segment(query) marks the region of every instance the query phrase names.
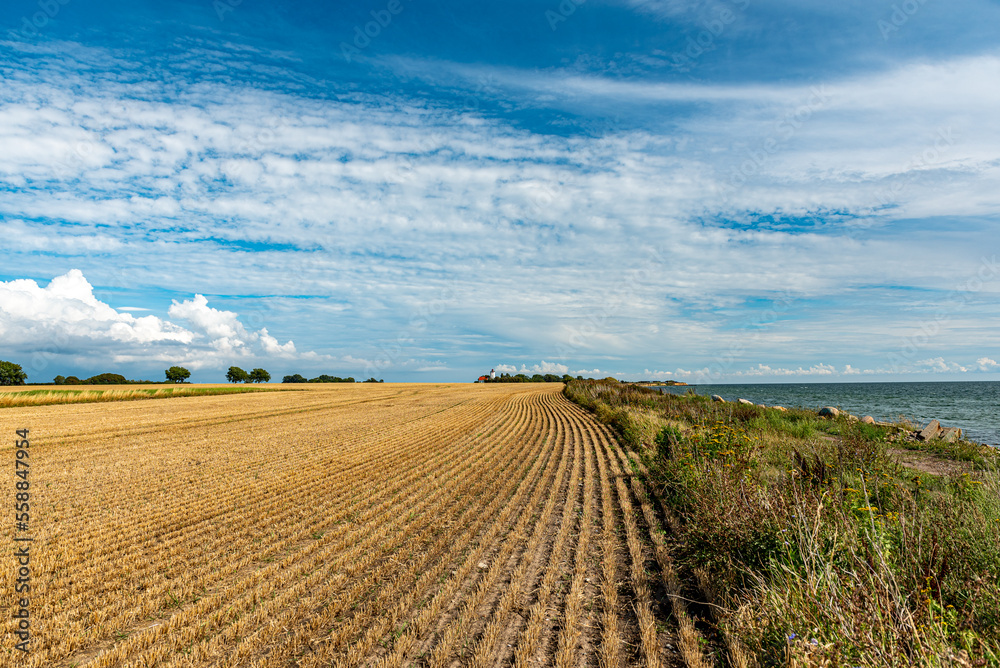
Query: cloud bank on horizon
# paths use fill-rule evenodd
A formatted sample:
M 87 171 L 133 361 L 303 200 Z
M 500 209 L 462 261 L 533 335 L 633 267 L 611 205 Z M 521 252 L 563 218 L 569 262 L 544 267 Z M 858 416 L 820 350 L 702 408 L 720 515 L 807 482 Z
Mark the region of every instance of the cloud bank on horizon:
M 230 364 L 270 364 L 271 372 L 373 375 L 391 380 L 470 380 L 486 370 L 708 381 L 999 378 L 1000 270 L 993 241 L 1000 215 L 1000 89 L 999 6 L 985 0 L 858 7 L 783 0 L 663 0 L 513 1 L 501 7 L 378 1 L 334 8 L 318 2 L 265 4 L 171 0 L 150 8 L 121 0 L 103 4 L 14 2 L 0 9 L 0 227 L 6 259 L 0 274 L 0 359 L 20 360 L 33 380 L 112 369 L 146 378 L 177 362 L 195 369 L 195 380 L 218 380 Z

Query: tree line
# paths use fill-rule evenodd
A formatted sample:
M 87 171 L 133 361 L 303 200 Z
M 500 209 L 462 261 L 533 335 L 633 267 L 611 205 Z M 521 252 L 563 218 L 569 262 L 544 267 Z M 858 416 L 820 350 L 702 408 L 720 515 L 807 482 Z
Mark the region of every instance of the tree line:
M 68 376 L 56 375 L 52 383 L 56 385 L 117 385 L 147 383 L 152 385 L 154 381 L 144 381 L 130 380 L 121 374 L 113 373 L 102 373 L 88 378 L 82 379 L 72 375 Z M 269 383 L 272 375 L 264 368 L 254 368 L 249 372 L 237 366 L 230 366 L 226 374 L 226 381 L 233 383 Z M 309 379 L 299 374 L 285 375 L 282 383 L 381 383 L 385 381 L 373 377 L 363 381 L 357 381 L 352 377 L 342 377 L 325 374 Z M 18 386 L 26 384 L 27 376 L 21 366 L 12 362 L 0 360 L 0 386 Z M 170 366 L 165 372 L 166 383 L 186 383 L 191 375 L 191 371 L 182 366 Z
M 353 383 L 358 382 L 352 377 L 348 377 L 342 378 L 338 376 L 334 376 L 323 374 L 315 378 L 307 379 L 300 374 L 284 375 L 282 382 L 285 383 Z M 372 377 L 366 380 L 360 382 L 367 383 L 381 383 L 385 381 L 380 379 L 376 379 Z

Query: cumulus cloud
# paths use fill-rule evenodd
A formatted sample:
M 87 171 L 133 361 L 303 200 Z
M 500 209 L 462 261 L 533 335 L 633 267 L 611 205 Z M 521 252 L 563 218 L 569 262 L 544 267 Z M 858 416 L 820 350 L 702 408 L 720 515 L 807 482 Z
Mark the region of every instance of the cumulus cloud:
M 499 373 L 506 373 L 515 374 L 520 373 L 528 375 L 541 374 L 549 374 L 564 375 L 569 373 L 569 367 L 563 364 L 555 363 L 551 363 L 543 360 L 539 363 L 535 364 L 530 367 L 523 363 L 519 370 L 515 365 L 503 364 L 497 365 L 494 369 Z
M 192 299 L 179 303 L 175 300 L 167 312 L 171 317 L 186 320 L 209 341 L 211 346 L 218 351 L 228 354 L 252 354 L 255 347 L 267 355 L 290 358 L 296 357 L 295 344 L 291 340 L 282 345 L 263 328 L 256 332 L 249 332 L 238 319 L 238 314 L 230 311 L 221 311 L 208 306 L 207 298 L 199 294 Z
M 202 294 L 179 303 L 174 301 L 168 312 L 171 319 L 184 321 L 187 326 L 152 315 L 137 317 L 128 312 L 120 312 L 97 298 L 91 285 L 80 270 L 74 269 L 61 276 L 56 277 L 44 288 L 33 280 L 23 279 L 0 283 L 0 336 L 11 353 L 31 356 L 28 367 L 40 372 L 53 358 L 61 357 L 89 366 L 121 362 L 155 361 L 183 363 L 195 369 L 214 366 L 244 358 L 300 358 L 292 341 L 282 344 L 263 328 L 252 332 L 244 326 L 235 312 L 213 309 Z
M 923 371 L 935 373 L 963 373 L 969 370 L 967 367 L 952 361 L 947 361 L 942 357 L 936 357 L 917 361 L 914 364 L 914 371 Z
M 990 358 L 986 357 L 982 357 L 977 360 L 976 363 L 977 368 L 981 371 L 994 371 L 1000 369 L 1000 365 L 994 360 Z
M 195 333 L 153 316 L 137 318 L 129 313 L 121 313 L 94 297 L 93 289 L 80 270 L 74 269 L 64 275 L 55 278 L 43 289 L 35 281 L 26 279 L 0 282 L 0 334 L 8 347 L 34 346 L 44 342 L 86 343 L 91 341 L 95 344 L 111 342 L 142 345 L 162 342 L 193 343 Z
M 755 367 L 742 371 L 737 372 L 733 374 L 742 377 L 781 376 L 828 376 L 836 374 L 835 366 L 819 363 L 806 368 L 800 367 L 794 369 L 788 368 L 773 368 L 767 365 L 759 364 Z

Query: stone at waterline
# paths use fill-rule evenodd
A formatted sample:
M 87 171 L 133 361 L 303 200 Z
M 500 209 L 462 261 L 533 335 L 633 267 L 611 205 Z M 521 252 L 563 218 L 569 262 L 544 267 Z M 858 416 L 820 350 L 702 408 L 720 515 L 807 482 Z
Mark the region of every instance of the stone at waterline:
M 875 424 L 875 421 L 873 417 L 869 415 L 867 415 L 863 417 L 861 421 L 866 424 Z
M 918 438 L 923 441 L 933 440 L 939 436 L 941 431 L 941 426 L 938 420 L 931 420 L 929 424 L 922 430 L 918 434 Z
M 839 409 L 830 406 L 826 406 L 821 408 L 818 413 L 820 417 L 838 417 L 840 413 Z
M 712 401 L 717 402 L 725 403 L 725 401 L 720 395 L 714 394 L 715 395 L 711 395 L 711 397 Z
M 774 406 L 773 409 L 783 412 L 787 412 L 787 410 L 785 407 L 781 406 Z
M 738 402 L 740 404 L 753 406 L 755 404 L 754 403 L 748 400 L 739 397 Z

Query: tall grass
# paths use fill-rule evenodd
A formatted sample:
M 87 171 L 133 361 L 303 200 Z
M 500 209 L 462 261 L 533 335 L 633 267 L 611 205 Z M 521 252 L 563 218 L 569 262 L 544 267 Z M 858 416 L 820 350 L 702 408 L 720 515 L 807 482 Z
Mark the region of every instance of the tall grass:
M 947 476 L 928 475 L 901 467 L 889 451 L 892 444 L 902 442 L 902 428 L 820 418 L 808 410 L 781 411 L 730 403 L 713 403 L 702 397 L 664 394 L 617 383 L 575 382 L 567 385 L 566 394 L 618 430 L 622 444 L 642 459 L 649 484 L 665 509 L 678 518 L 673 544 L 674 557 L 688 581 L 710 584 L 714 601 L 728 610 L 720 622 L 759 666 L 1000 666 L 1000 457 L 995 450 L 967 442 L 950 449 L 934 446 L 933 455 L 961 460 L 966 471 Z
M 0 408 L 77 403 L 107 402 L 194 396 L 204 396 L 226 394 L 238 394 L 263 391 L 283 391 L 260 387 L 216 387 L 212 388 L 182 387 L 164 387 L 162 388 L 93 389 L 54 390 L 46 389 L 5 392 L 0 392 Z

